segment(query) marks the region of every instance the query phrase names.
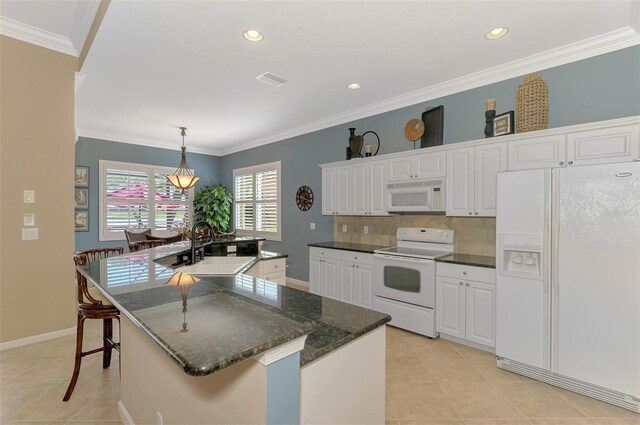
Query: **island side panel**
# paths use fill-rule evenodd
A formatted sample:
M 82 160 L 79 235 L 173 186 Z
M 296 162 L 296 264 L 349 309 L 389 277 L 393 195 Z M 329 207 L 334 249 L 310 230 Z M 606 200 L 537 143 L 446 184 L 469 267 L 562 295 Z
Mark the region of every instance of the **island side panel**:
M 162 415 L 164 425 L 201 424 L 266 424 L 266 368 L 255 360 L 250 359 L 212 374 L 199 377 L 189 376 L 164 352 L 126 317 L 121 317 L 121 412 L 125 410 L 135 424 L 157 424 L 158 420 L 157 411 Z M 129 425 L 128 418 L 123 417 L 124 424 Z
M 299 424 L 300 412 L 300 352 L 297 352 L 267 366 L 267 425 L 290 424 L 290 425 Z
M 382 326 L 323 357 L 302 367 L 301 372 L 301 404 L 300 421 L 301 425 L 320 424 L 385 424 L 385 326 Z

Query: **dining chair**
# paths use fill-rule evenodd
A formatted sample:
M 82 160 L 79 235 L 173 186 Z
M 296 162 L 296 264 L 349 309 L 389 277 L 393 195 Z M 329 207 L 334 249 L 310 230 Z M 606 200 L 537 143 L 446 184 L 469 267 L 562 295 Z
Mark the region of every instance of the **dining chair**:
M 146 249 L 153 248 L 159 246 L 165 245 L 167 243 L 163 240 L 141 240 L 143 241 L 134 242 L 129 245 L 129 250 L 131 253 Z
M 130 252 L 136 252 L 132 250 L 132 244 L 142 241 L 146 240 L 146 236 L 151 234 L 151 228 L 143 228 L 139 229 L 125 229 L 124 232 Z
M 121 246 L 114 248 L 99 248 L 75 252 L 73 257 L 76 268 L 77 284 L 77 327 L 75 361 L 74 370 L 68 387 L 62 401 L 68 401 L 73 393 L 79 376 L 82 358 L 88 355 L 103 352 L 103 369 L 110 367 L 112 350 L 120 350 L 120 344 L 113 341 L 113 319 L 120 320 L 119 311 L 97 288 L 88 285 L 87 278 L 77 269 L 91 262 L 117 255 L 122 255 L 124 250 Z M 103 321 L 103 342 L 102 347 L 83 352 L 83 342 L 84 322 L 88 319 L 97 319 Z

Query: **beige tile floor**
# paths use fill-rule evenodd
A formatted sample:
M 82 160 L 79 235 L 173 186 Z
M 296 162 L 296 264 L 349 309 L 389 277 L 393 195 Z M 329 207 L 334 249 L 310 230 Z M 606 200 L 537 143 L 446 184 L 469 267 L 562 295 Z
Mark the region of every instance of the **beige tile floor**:
M 460 424 L 489 425 L 640 425 L 640 415 L 507 372 L 496 369 L 494 356 L 487 353 L 441 339 L 433 340 L 388 326 L 387 337 L 387 380 L 386 403 L 387 425 L 456 425 Z M 112 425 L 121 424 L 117 410 L 119 395 L 118 358 L 115 354 L 110 370 L 102 370 L 100 354 L 85 358 L 76 390 L 68 404 L 61 401 L 72 371 L 75 337 L 69 336 L 46 342 L 0 352 L 0 423 L 28 424 L 63 424 L 76 425 L 95 424 Z M 96 321 L 89 321 L 85 334 L 85 345 L 91 348 L 99 346 L 101 329 Z

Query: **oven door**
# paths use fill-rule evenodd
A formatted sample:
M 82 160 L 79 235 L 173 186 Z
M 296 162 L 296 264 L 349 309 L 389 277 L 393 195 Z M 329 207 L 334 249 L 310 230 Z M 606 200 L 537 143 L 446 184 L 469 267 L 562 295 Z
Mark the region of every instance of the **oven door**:
M 395 256 L 375 253 L 374 258 L 374 295 L 425 307 L 435 308 L 435 260 Z

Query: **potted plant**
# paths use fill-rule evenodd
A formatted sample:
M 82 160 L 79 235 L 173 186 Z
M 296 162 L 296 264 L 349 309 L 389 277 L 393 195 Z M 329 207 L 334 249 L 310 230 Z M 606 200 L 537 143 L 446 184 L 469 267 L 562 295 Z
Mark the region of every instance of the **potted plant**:
M 205 221 L 211 225 L 216 234 L 228 232 L 229 228 L 233 198 L 231 191 L 220 183 L 212 186 L 208 185 L 197 191 L 194 198 L 194 222 Z

